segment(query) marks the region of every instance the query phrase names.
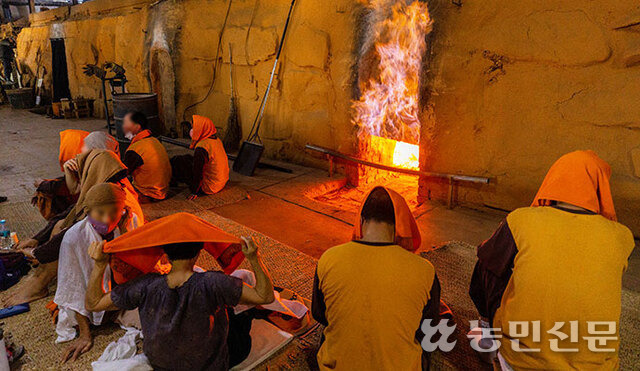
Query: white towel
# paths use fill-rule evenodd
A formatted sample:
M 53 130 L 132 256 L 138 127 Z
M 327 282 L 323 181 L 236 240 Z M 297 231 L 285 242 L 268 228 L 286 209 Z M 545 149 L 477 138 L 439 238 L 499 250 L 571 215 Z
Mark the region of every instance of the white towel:
M 294 300 L 289 300 L 280 298 L 280 294 L 276 291 L 274 291 L 275 300 L 273 303 L 266 305 L 262 305 L 263 308 L 281 313 L 300 319 L 305 316 L 309 309 L 301 302 Z M 251 286 L 255 286 L 256 282 L 254 273 L 250 271 L 242 269 L 240 269 L 233 272 L 231 276 L 242 279 L 247 284 Z M 244 305 L 240 304 L 234 307 L 234 313 L 237 314 L 241 313 L 254 307 L 253 305 Z

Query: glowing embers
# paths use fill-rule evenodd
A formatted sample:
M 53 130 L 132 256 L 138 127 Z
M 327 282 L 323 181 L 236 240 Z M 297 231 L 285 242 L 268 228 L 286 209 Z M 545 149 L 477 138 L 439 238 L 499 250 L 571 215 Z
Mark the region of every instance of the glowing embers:
M 401 168 L 419 170 L 419 146 L 412 144 L 398 141 L 377 136 L 370 136 L 364 152 L 367 153 L 368 160 L 381 164 Z

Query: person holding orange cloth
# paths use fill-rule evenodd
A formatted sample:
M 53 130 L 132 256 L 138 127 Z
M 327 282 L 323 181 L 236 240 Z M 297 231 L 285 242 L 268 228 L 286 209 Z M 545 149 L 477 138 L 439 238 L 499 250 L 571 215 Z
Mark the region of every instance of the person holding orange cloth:
M 60 132 L 60 143 L 59 160 L 60 166 L 62 171 L 64 171 L 64 163 L 71 159 L 76 157 L 82 150 L 84 144 L 84 140 L 90 133 L 86 131 L 82 130 L 69 129 Z
M 185 183 L 189 185 L 191 192 L 190 199 L 194 199 L 201 194 L 213 194 L 217 193 L 223 189 L 229 179 L 229 171 L 228 158 L 222 142 L 217 136 L 217 129 L 210 119 L 202 116 L 194 115 L 192 119 L 192 127 L 190 133 L 192 140 L 190 148 L 195 149 L 193 156 L 189 155 L 176 156 L 171 159 L 171 163 L 173 171 L 173 180 L 178 183 Z
M 440 287 L 433 264 L 414 253 L 420 247 L 421 237 L 415 220 L 404 198 L 394 191 L 383 187 L 375 187 L 366 197 L 356 222 L 352 241 L 327 250 L 318 261 L 313 287 L 312 310 L 313 317 L 320 323 L 325 325 L 323 342 L 317 356 L 320 370 L 419 370 L 429 368 L 429 358 L 420 345 L 425 333 L 419 330 L 424 320 L 432 320 L 432 325 L 436 325 L 439 319 Z
M 58 260 L 61 244 L 65 234 L 69 228 L 86 217 L 91 200 L 89 191 L 95 185 L 101 183 L 112 183 L 121 187 L 125 193 L 125 203 L 128 209 L 136 215 L 139 224 L 144 224 L 144 214 L 137 200 L 137 195 L 127 177 L 127 169 L 114 151 L 94 149 L 86 153 L 82 153 L 75 158 L 77 171 L 73 175 L 77 183 L 77 187 L 70 187 L 78 193 L 77 202 L 48 229 L 48 235 L 44 235 L 44 230 L 22 245 L 18 246 L 25 256 L 39 263 L 38 267 L 15 292 L 15 294 L 7 298 L 6 304 L 14 305 L 32 301 L 48 295 L 48 284 L 55 278 L 58 267 Z M 71 168 L 65 168 L 67 173 L 71 172 Z
M 87 217 L 72 226 L 64 236 L 60 249 L 57 277 L 57 285 L 54 301 L 59 311 L 56 327 L 57 338 L 55 343 L 71 342 L 64 354 L 63 361 L 70 359 L 73 361 L 83 353 L 89 350 L 93 343 L 90 325 L 98 326 L 102 324 L 105 312 L 89 312 L 85 307 L 85 299 L 88 280 L 93 267 L 93 261 L 88 254 L 88 248 L 92 242 L 113 239 L 138 227 L 137 216 L 126 207 L 126 192 L 121 186 L 111 183 L 101 183 L 93 186 L 88 192 L 86 204 L 87 212 Z M 110 275 L 106 274 L 103 281 L 106 285 L 110 283 Z
M 576 151 L 564 155 L 553 164 L 546 176 L 531 206 L 518 209 L 510 213 L 490 238 L 479 246 L 477 252 L 478 259 L 470 285 L 470 295 L 481 317 L 480 327 L 502 330 L 501 346 L 496 354 L 502 369 L 619 369 L 619 321 L 621 306 L 622 276 L 627 267 L 629 256 L 634 247 L 634 238 L 629 229 L 617 221 L 609 183 L 611 174 L 610 166 L 592 151 Z M 485 337 L 478 341 L 482 349 L 495 351 L 492 340 Z M 589 337 L 604 337 L 606 345 L 590 341 Z
M 53 179 L 45 179 L 35 183 L 36 191 L 31 201 L 33 206 L 37 207 L 43 217 L 48 221 L 52 219 L 57 215 L 63 212 L 73 204 L 76 199 L 67 188 L 64 176 Z M 68 129 L 60 132 L 59 160 L 60 168 L 64 173 L 64 164 L 69 160 L 81 153 L 84 145 L 84 140 L 90 133 L 83 130 Z
M 127 168 L 132 179 L 132 183 L 139 195 L 139 202 L 146 203 L 165 199 L 167 195 L 171 178 L 171 167 L 168 155 L 164 147 L 159 140 L 154 137 L 148 127 L 148 122 L 146 116 L 140 112 L 129 112 L 124 118 L 122 128 L 127 138 L 132 141 L 124 155 L 123 161 Z
M 242 241 L 224 232 L 203 220 L 185 212 L 153 221 L 108 243 L 98 242 L 91 245 L 89 254 L 96 261 L 90 277 L 86 300 L 87 309 L 97 311 L 138 308 L 144 337 L 143 351 L 153 369 L 226 370 L 245 359 L 251 348 L 251 339 L 249 333 L 252 318 L 245 312 L 235 315 L 230 307 L 240 304 L 259 305 L 274 302 L 273 284 L 260 258 L 257 247 L 252 239 L 243 237 Z M 145 273 L 150 272 L 165 253 L 172 265 L 168 274 L 148 273 L 119 285 L 106 294 L 102 290 L 101 281 L 110 260 L 109 254 L 130 264 Z M 249 262 L 256 277 L 256 284 L 252 287 L 244 284 L 242 280 L 220 272 L 194 272 L 195 263 L 202 249 L 212 254 L 227 272 L 236 268 L 245 256 Z

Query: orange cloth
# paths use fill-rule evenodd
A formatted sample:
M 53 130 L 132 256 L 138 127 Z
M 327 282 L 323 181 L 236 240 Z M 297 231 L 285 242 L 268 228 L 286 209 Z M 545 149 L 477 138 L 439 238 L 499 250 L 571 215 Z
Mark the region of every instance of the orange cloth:
M 400 246 L 409 251 L 414 252 L 420 247 L 421 241 L 421 236 L 415 219 L 405 199 L 398 193 L 386 187 L 376 186 L 367 195 L 362 203 L 355 222 L 353 234 L 353 240 L 358 240 L 362 239 L 362 222 L 361 218 L 362 208 L 372 191 L 379 187 L 385 189 L 390 196 L 394 206 L 395 216 L 395 229 L 396 239 L 395 243 Z
M 81 152 L 84 138 L 90 134 L 89 132 L 83 130 L 79 130 L 69 129 L 60 132 L 60 143 L 59 160 L 60 166 L 62 171 L 64 171 L 63 166 L 65 162 L 77 156 Z
M 127 150 L 137 153 L 144 163 L 131 173 L 134 187 L 143 195 L 157 199 L 165 199 L 169 190 L 169 186 L 172 174 L 169 157 L 164 147 L 157 138 L 151 137 L 150 130 L 144 130 L 135 136 Z
M 594 152 L 590 151 L 577 151 L 566 154 L 558 159 L 549 170 L 531 206 L 549 206 L 552 201 L 564 202 L 587 209 L 613 221 L 617 220 L 610 188 L 611 167 Z
M 217 193 L 223 189 L 229 179 L 229 169 L 228 158 L 222 142 L 219 138 L 205 138 L 197 143 L 196 148 L 202 148 L 206 150 L 209 157 L 203 168 L 201 186 L 201 191 L 207 194 L 213 194 Z
M 190 148 L 195 148 L 196 144 L 202 140 L 208 138 L 217 133 L 217 130 L 214 124 L 209 118 L 197 115 L 193 115 L 192 118 L 193 122 L 192 129 L 192 140 Z
M 204 242 L 204 249 L 216 259 L 225 273 L 230 274 L 240 265 L 244 258 L 241 248 L 241 240 L 223 231 L 211 224 L 189 213 L 177 213 L 154 221 L 127 233 L 105 244 L 103 252 L 112 254 L 112 263 L 114 258 L 124 262 L 143 273 L 148 273 L 158 269 L 158 264 L 163 256 L 164 252 L 162 247 L 168 244 L 186 242 Z M 133 278 L 118 274 L 118 268 L 111 265 L 115 280 L 119 284 Z M 167 271 L 165 267 L 162 271 Z

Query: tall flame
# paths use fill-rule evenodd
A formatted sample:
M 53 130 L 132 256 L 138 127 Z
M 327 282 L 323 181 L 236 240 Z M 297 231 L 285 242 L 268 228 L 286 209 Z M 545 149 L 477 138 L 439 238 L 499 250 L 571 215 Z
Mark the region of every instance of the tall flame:
M 370 137 L 369 142 L 376 141 L 375 136 L 400 141 L 395 147 L 402 156 L 394 155 L 394 151 L 382 156 L 384 160 L 394 161 L 392 165 L 417 168 L 418 143 L 420 134 L 419 103 L 419 80 L 423 56 L 426 50 L 426 36 L 431 30 L 431 22 L 426 3 L 418 0 L 412 2 L 408 5 L 405 0 L 395 0 L 390 17 L 378 20 L 374 26 L 375 40 L 375 50 L 379 60 L 377 76 L 369 80 L 359 100 L 353 103 L 355 113 L 353 121 L 359 130 L 359 137 L 363 139 Z M 370 6 L 375 7 L 389 6 L 389 0 L 371 0 Z M 368 156 L 370 151 L 375 150 L 376 145 L 372 143 L 365 143 L 364 155 Z M 414 155 L 415 160 L 404 161 Z M 392 160 L 403 156 L 405 160 Z

